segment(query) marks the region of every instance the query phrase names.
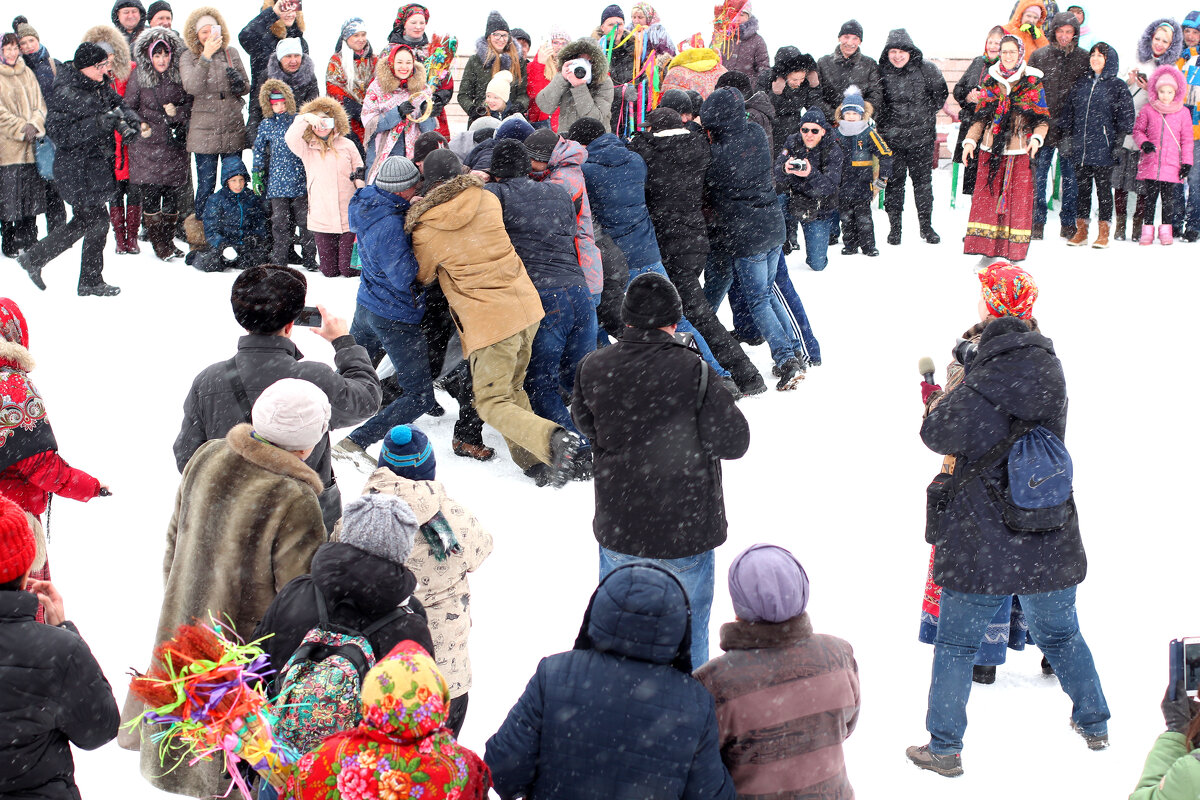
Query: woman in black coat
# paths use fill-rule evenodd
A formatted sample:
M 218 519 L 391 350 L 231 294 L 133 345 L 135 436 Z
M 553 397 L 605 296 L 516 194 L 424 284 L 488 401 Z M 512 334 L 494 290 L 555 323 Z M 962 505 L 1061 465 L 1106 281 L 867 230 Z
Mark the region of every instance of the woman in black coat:
M 968 130 L 973 122 L 978 102 L 982 95 L 981 87 L 989 68 L 999 60 L 1000 41 L 1005 34 L 1004 27 L 997 25 L 989 31 L 985 44 L 984 54 L 973 59 L 970 65 L 962 74 L 953 91 L 953 97 L 960 106 L 958 136 L 953 157 L 953 163 L 963 164 L 962 143 Z M 978 163 L 976 158 L 965 162 L 962 191 L 966 195 L 972 195 L 977 175 Z
M 287 38 L 299 38 L 304 56 L 309 54 L 309 46 L 304 36 L 305 22 L 298 0 L 263 0 L 261 11 L 239 32 L 238 41 L 250 58 L 250 98 L 258 98 L 261 84 L 267 80 L 270 61 L 274 57 L 279 40 Z M 262 117 L 262 112 L 258 102 L 250 102 L 247 126 L 247 141 L 253 143 Z

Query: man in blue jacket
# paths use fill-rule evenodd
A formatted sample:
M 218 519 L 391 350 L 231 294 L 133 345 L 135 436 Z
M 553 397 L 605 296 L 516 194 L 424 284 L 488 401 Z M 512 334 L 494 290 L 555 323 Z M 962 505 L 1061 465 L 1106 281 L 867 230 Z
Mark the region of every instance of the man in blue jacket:
M 395 368 L 400 395 L 356 429 L 337 446 L 351 452 L 362 451 L 379 440 L 395 425 L 410 423 L 435 406 L 426 339 L 419 325 L 425 311 L 425 293 L 415 286 L 418 266 L 405 225 L 407 213 L 421 178 L 419 171 L 412 161 L 402 156 L 392 156 L 385 160 L 373 184 L 360 189 L 349 203 L 349 228 L 356 234 L 361 260 L 361 276 L 351 334 L 376 359 L 381 350 L 386 352 Z
M 678 580 L 667 570 L 649 562 L 634 562 L 615 569 L 601 581 L 590 601 L 573 650 L 544 658 L 498 732 L 486 744 L 485 760 L 492 772 L 493 786 L 501 798 L 552 797 L 561 800 L 639 800 L 643 799 L 733 800 L 737 793 L 720 756 L 714 699 L 691 674 L 688 600 Z

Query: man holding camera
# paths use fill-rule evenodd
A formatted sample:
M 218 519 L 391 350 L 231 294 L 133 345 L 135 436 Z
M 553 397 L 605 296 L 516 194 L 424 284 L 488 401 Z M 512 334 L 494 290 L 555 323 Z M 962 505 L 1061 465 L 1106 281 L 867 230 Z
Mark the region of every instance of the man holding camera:
M 116 191 L 113 140 L 114 131 L 125 137 L 137 136 L 140 121 L 134 113 L 125 108 L 107 76 L 108 53 L 95 43 L 84 42 L 77 48 L 73 60 L 62 65 L 53 91 L 47 100 L 47 135 L 56 145 L 55 182 L 60 194 L 72 207 L 74 216 L 68 224 L 60 227 L 22 254 L 18 260 L 40 290 L 47 288 L 41 277 L 43 267 L 83 238 L 80 276 L 77 291 L 80 296 L 116 296 L 120 289 L 103 281 L 103 251 L 109 227 L 108 203 Z
M 555 109 L 559 110 L 559 130 L 567 132 L 578 119 L 591 118 L 600 121 L 604 126 L 605 132 L 611 132 L 611 112 L 614 90 L 613 80 L 608 74 L 608 61 L 602 48 L 592 38 L 581 38 L 564 46 L 556 58 L 561 71 L 537 95 L 535 102 L 546 114 L 553 114 Z

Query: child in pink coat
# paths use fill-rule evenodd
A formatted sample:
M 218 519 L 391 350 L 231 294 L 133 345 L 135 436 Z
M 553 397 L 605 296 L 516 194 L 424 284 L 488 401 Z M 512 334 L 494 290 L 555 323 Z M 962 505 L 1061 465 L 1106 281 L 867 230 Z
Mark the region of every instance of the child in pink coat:
M 1184 106 L 1185 82 L 1182 73 L 1175 66 L 1167 64 L 1157 68 L 1151 77 L 1149 88 L 1150 99 L 1137 116 L 1132 136 L 1141 153 L 1137 179 L 1145 182 L 1146 209 L 1139 244 L 1150 245 L 1154 239 L 1154 215 L 1156 202 L 1161 195 L 1162 206 L 1159 242 L 1169 246 L 1173 240 L 1171 223 L 1175 188 L 1174 184 L 1184 183 L 1193 165 L 1193 132 L 1191 112 Z

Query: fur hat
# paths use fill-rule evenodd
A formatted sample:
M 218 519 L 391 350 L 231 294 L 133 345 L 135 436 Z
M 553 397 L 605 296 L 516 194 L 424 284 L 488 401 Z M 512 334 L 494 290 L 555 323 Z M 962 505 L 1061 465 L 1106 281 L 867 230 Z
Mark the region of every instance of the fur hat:
M 568 138 L 586 147 L 606 132 L 603 124 L 598 120 L 588 117 L 584 117 L 572 124 L 567 134 Z
M 549 128 L 542 128 L 535 131 L 524 140 L 523 144 L 531 160 L 543 162 L 549 162 L 560 139 L 559 134 Z
M 488 171 L 492 178 L 499 181 L 528 175 L 531 168 L 529 155 L 521 142 L 511 139 L 504 139 L 497 142 L 493 150 L 490 166 Z
M 254 432 L 272 444 L 289 451 L 302 451 L 314 447 L 328 431 L 331 414 L 330 404 L 324 391 L 309 381 L 293 378 L 285 378 L 277 381 L 266 388 L 253 404 L 251 416 Z
M 350 501 L 344 508 L 341 528 L 336 540 L 398 565 L 403 565 L 411 554 L 416 534 L 420 526 L 412 509 L 404 500 L 394 495 L 379 493 L 373 493 L 360 496 Z
M 267 264 L 251 267 L 245 270 L 234 281 L 231 294 L 231 300 L 234 316 L 239 325 L 251 333 L 274 334 L 295 320 L 304 306 L 307 288 L 305 276 L 299 271 L 290 267 Z
M 648 272 L 640 275 L 630 282 L 625 295 L 622 308 L 622 318 L 626 325 L 642 329 L 656 329 L 678 323 L 682 318 L 682 303 L 679 294 L 669 279 L 658 273 Z
M 693 109 L 692 102 L 685 91 L 680 89 L 669 89 L 662 93 L 658 108 L 671 108 L 681 114 L 693 114 Z
M 510 32 L 510 27 L 501 14 L 497 11 L 493 10 L 488 15 L 484 34 L 485 38 L 497 31 Z
M 416 481 L 434 480 L 436 472 L 436 459 L 427 436 L 420 429 L 410 425 L 397 425 L 392 428 L 383 439 L 378 466 L 386 467 L 399 476 Z
M 781 623 L 804 613 L 809 599 L 809 581 L 806 572 L 792 553 L 781 547 L 768 544 L 756 544 L 747 549 L 735 558 L 729 569 L 728 580 L 730 595 L 735 613 L 740 620 L 747 622 Z
M 494 95 L 501 98 L 507 103 L 511 98 L 511 90 L 514 77 L 512 72 L 508 70 L 499 70 L 486 85 L 486 93 Z
M 398 194 L 415 186 L 422 178 L 414 162 L 403 156 L 389 156 L 382 164 L 375 178 L 374 183 L 380 190 Z
M 30 569 L 37 555 L 37 544 L 26 513 L 12 501 L 0 494 L 0 583 L 7 583 L 18 579 Z

